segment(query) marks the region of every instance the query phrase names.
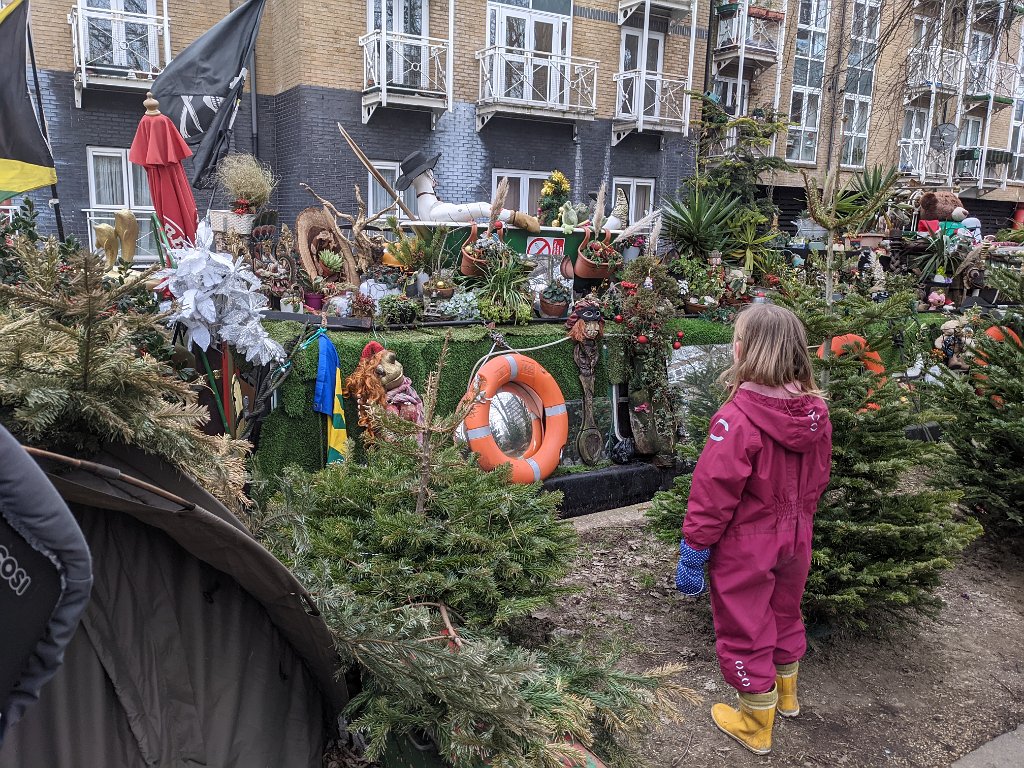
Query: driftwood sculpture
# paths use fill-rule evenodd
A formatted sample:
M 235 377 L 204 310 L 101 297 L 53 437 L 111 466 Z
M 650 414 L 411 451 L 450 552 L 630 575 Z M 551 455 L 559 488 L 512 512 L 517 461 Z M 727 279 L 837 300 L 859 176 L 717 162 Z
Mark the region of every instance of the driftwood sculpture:
M 310 193 L 322 206 L 322 215 L 320 219 L 326 231 L 334 238 L 334 249 L 341 255 L 345 268 L 345 280 L 353 284 L 359 284 L 359 275 L 366 272 L 372 264 L 374 253 L 380 249 L 372 238 L 366 234 L 366 228 L 393 209 L 393 205 L 371 216 L 367 216 L 367 207 L 358 184 L 354 187 L 358 213 L 354 216 L 340 212 L 334 204 L 317 194 L 312 188 L 305 184 L 299 185 Z M 306 243 L 300 232 L 299 243 L 299 251 L 303 266 L 310 275 L 319 274 L 316 264 L 316 253 Z M 351 236 L 347 236 L 338 224 L 339 220 L 348 223 L 351 228 Z

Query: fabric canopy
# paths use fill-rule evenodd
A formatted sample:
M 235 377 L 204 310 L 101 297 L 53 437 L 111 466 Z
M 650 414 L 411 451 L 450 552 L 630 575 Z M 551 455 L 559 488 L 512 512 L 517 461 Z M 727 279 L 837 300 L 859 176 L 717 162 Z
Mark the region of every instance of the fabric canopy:
M 192 152 L 168 117 L 158 112 L 148 112 L 141 119 L 129 152 L 129 161 L 146 169 L 151 197 L 157 215 L 166 233 L 172 249 L 194 244 L 198 222 L 198 215 L 193 193 L 181 163 L 185 159 L 191 156 Z

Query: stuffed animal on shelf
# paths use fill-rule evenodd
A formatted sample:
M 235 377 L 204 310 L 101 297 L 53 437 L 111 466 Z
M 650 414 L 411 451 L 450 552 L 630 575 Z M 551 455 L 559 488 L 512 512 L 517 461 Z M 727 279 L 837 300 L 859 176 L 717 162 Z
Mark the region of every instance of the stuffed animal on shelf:
M 372 415 L 374 405 L 418 425 L 423 425 L 424 411 L 422 399 L 413 387 L 410 379 L 404 375 L 404 370 L 394 352 L 385 349 L 375 340 L 364 347 L 359 364 L 346 381 L 345 388 L 347 393 L 356 399 L 359 412 L 358 422 L 372 439 L 378 437 Z
M 929 191 L 921 195 L 919 203 L 919 218 L 917 232 L 935 235 L 942 231 L 948 236 L 954 235 L 968 216 L 968 211 L 964 208 L 960 199 L 956 194 L 950 191 L 941 191 L 935 192 Z
M 936 288 L 929 294 L 928 299 L 929 311 L 941 311 L 947 307 L 952 307 L 953 303 L 945 294 L 944 289 Z

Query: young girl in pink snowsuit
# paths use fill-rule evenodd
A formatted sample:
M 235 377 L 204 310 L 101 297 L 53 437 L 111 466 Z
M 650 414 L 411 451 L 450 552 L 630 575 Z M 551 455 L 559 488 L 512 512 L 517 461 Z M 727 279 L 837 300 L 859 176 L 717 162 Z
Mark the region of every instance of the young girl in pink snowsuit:
M 807 646 L 800 606 L 811 561 L 813 515 L 830 478 L 832 429 L 826 404 L 817 394 L 804 328 L 794 313 L 772 304 L 748 306 L 736 320 L 734 340 L 734 364 L 722 377 L 729 389 L 729 399 L 711 420 L 709 438 L 694 472 L 681 543 L 677 587 L 686 594 L 699 594 L 704 588 L 703 564 L 708 564 L 717 654 L 722 675 L 738 691 L 739 709 L 716 703 L 711 714 L 717 727 L 757 754 L 769 753 L 775 713 L 789 717 L 799 715 L 796 688 L 798 663 Z

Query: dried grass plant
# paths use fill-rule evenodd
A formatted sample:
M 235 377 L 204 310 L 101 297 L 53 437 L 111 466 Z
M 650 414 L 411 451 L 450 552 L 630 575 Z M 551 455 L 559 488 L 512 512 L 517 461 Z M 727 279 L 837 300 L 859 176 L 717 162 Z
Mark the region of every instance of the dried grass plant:
M 271 195 L 279 180 L 268 165 L 261 162 L 252 155 L 239 153 L 226 155 L 221 161 L 216 172 L 216 180 L 233 200 L 246 200 L 252 210 L 257 210 L 269 202 Z

